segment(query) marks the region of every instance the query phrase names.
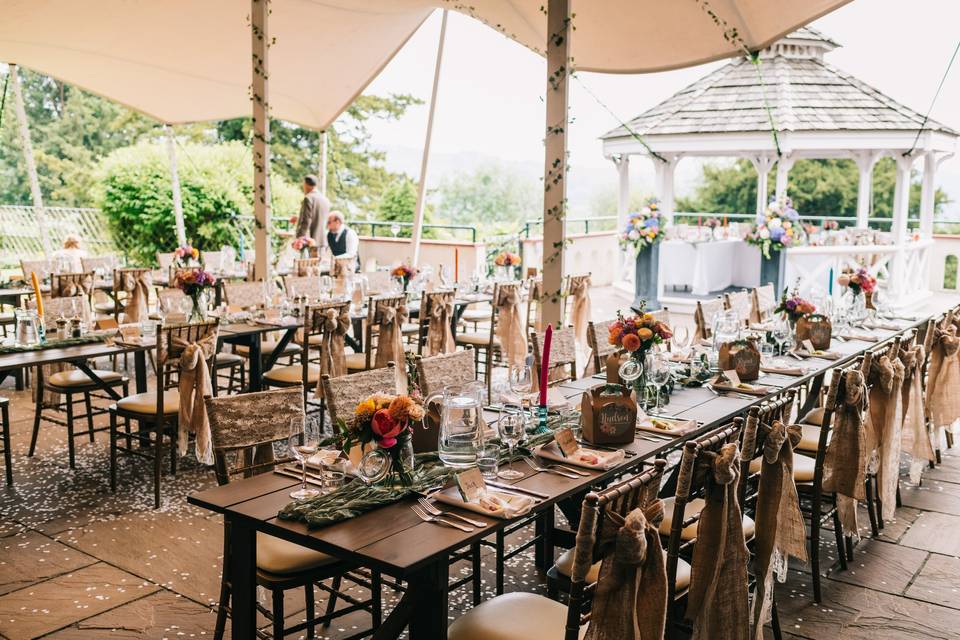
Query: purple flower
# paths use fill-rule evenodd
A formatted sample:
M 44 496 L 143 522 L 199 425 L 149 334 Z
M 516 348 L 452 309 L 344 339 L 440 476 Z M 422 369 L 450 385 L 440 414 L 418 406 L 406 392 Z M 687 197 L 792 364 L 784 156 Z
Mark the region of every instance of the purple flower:
M 648 227 L 658 226 L 659 222 L 656 217 L 652 217 L 650 218 L 649 218 L 645 221 L 644 226 L 650 228 Z
M 784 230 L 780 227 L 777 227 L 770 230 L 770 235 L 771 239 L 775 241 L 779 241 L 784 234 Z

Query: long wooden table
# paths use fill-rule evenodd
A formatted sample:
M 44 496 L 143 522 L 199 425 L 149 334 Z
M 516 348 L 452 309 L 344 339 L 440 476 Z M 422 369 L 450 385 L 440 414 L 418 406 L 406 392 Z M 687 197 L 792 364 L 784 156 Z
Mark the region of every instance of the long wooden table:
M 484 517 L 488 524 L 469 533 L 421 521 L 410 509 L 413 497 L 324 528 L 310 529 L 304 523 L 279 519 L 276 514 L 291 501 L 289 494 L 298 481 L 278 474 L 264 474 L 188 496 L 190 503 L 222 514 L 231 528 L 230 572 L 232 583 L 232 637 L 236 640 L 254 639 L 256 619 L 256 533 L 261 532 L 365 566 L 406 581 L 409 585 L 402 599 L 375 634 L 373 638 L 395 638 L 407 624 L 411 640 L 446 639 L 447 611 L 448 556 L 453 552 L 510 525 L 510 521 Z M 560 501 L 583 493 L 592 486 L 632 472 L 683 443 L 744 414 L 750 407 L 763 401 L 764 397 L 748 398 L 717 395 L 708 388 L 677 389 L 661 414 L 698 421 L 698 429 L 679 438 L 649 436 L 643 432 L 625 449 L 635 453 L 618 466 L 605 472 L 591 472 L 589 477 L 570 479 L 552 474 L 535 472 L 520 462 L 513 465 L 525 475 L 514 484 L 549 495 L 535 510 L 551 509 Z M 853 340 L 841 342 L 835 340 L 832 349 L 843 354 L 839 360 L 809 358 L 803 364 L 812 370 L 801 376 L 767 375 L 759 381 L 776 392 L 806 384 L 816 389 L 830 369 L 846 365 L 878 343 Z M 590 378 L 561 385 L 564 395 L 573 398 L 600 381 Z M 874 332 L 883 342 L 920 324 L 903 322 L 903 330 Z

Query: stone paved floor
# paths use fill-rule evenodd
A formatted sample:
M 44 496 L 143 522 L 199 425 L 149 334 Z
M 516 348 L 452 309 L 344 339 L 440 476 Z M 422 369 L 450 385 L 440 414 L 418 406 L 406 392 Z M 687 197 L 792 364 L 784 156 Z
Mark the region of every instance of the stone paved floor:
M 45 424 L 34 458 L 26 458 L 33 409 L 26 392 L 15 392 L 6 383 L 1 393 L 12 400 L 12 429 L 16 482 L 13 487 L 0 486 L 0 638 L 202 638 L 212 636 L 222 554 L 222 527 L 220 518 L 185 504 L 185 494 L 214 484 L 211 472 L 185 461 L 176 477 L 163 477 L 163 505 L 153 511 L 147 463 L 122 461 L 119 492 L 109 493 L 107 436 L 98 433 L 96 443 L 78 442 L 77 470 L 68 469 L 64 429 Z M 783 628 L 789 638 L 894 640 L 960 637 L 960 449 L 946 451 L 942 467 L 926 472 L 922 488 L 903 485 L 903 506 L 877 539 L 866 538 L 855 548 L 855 560 L 845 573 L 824 566 L 824 603 L 812 603 L 809 571 L 792 565 L 787 582 L 777 588 Z M 508 567 L 506 590 L 544 591 L 543 582 L 529 554 L 520 556 Z M 368 624 L 366 617 L 356 613 L 336 623 L 320 637 L 343 638 Z M 595 317 L 609 317 L 621 298 L 612 293 L 595 297 Z M 304 606 L 300 591 L 287 594 L 288 621 L 298 621 Z M 493 552 L 484 550 L 484 597 L 492 596 Z M 451 593 L 451 618 L 469 606 L 467 592 Z M 836 556 L 829 540 L 824 545 L 825 565 Z M 388 606 L 396 600 L 389 591 L 385 596 Z M 455 566 L 453 575 L 466 571 Z

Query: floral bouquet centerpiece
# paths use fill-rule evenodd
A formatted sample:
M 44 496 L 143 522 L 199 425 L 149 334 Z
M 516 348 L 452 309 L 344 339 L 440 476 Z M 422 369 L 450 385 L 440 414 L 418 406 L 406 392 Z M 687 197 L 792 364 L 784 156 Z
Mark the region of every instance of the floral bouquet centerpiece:
M 517 267 L 521 266 L 522 260 L 520 255 L 507 251 L 503 251 L 494 257 L 494 265 L 500 279 L 505 280 L 513 279 Z
M 708 217 L 704 223 L 704 226 L 712 231 L 722 226 L 722 223 L 720 219 L 716 217 Z
M 622 249 L 632 248 L 637 255 L 648 247 L 659 243 L 663 238 L 666 219 L 659 211 L 657 200 L 652 200 L 638 212 L 629 214 L 626 226 L 620 235 L 619 242 Z
M 783 314 L 788 320 L 792 326 L 795 326 L 798 320 L 804 316 L 814 313 L 817 310 L 814 304 L 800 297 L 799 293 L 795 289 L 789 296 L 786 288 L 782 295 L 779 305 L 775 308 L 774 312 Z
M 423 419 L 425 412 L 420 401 L 408 395 L 395 395 L 378 393 L 367 397 L 355 407 L 352 420 L 348 423 L 337 421 L 342 437 L 342 450 L 349 455 L 350 450 L 358 444 L 365 448 L 369 445 L 375 445 L 374 449 L 366 453 L 360 463 L 358 470 L 363 478 L 378 480 L 391 477 L 405 487 L 411 483 L 410 474 L 415 466 L 411 431 L 414 425 Z
M 746 241 L 760 248 L 763 256 L 769 259 L 771 252 L 804 243 L 805 237 L 799 214 L 792 206 L 792 201 L 788 198 L 776 200 L 769 204 L 764 214 L 758 216 L 756 223 L 753 228 L 746 236 Z
M 870 294 L 876 289 L 877 281 L 866 269 L 861 267 L 854 272 L 841 274 L 838 279 L 838 283 L 842 286 L 848 287 L 855 297 L 860 295 L 861 293 Z
M 647 384 L 646 371 L 643 370 L 646 355 L 653 346 L 670 339 L 673 335 L 669 326 L 658 320 L 650 313 L 640 313 L 626 318 L 619 311 L 617 319 L 609 328 L 608 342 L 628 353 L 630 358 L 639 366 L 639 375 L 632 380 L 638 399 L 643 398 Z
M 410 281 L 420 272 L 417 268 L 413 266 L 401 263 L 391 271 L 391 276 L 402 280 L 404 292 L 406 291 Z
M 202 320 L 206 318 L 207 300 L 207 292 L 215 286 L 216 278 L 209 272 L 200 267 L 177 270 L 173 284 L 191 298 L 193 307 L 190 320 Z
M 823 221 L 821 227 L 823 231 L 834 231 L 839 230 L 839 222 L 836 220 L 828 220 Z
M 187 267 L 194 263 L 199 261 L 200 255 L 199 250 L 188 244 L 180 246 L 174 251 L 174 255 L 173 266 L 182 268 Z
M 316 246 L 316 242 L 313 238 L 306 236 L 296 238 L 292 241 L 291 245 L 294 250 L 300 253 L 302 259 L 309 257 L 309 249 Z

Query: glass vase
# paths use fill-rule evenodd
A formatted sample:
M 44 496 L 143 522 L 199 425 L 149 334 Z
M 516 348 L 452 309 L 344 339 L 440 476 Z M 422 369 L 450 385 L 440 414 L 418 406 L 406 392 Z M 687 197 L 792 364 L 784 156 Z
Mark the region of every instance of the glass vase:
M 209 297 L 206 290 L 202 290 L 190 295 L 192 304 L 189 322 L 204 322 L 207 318 L 207 310 L 209 301 Z

